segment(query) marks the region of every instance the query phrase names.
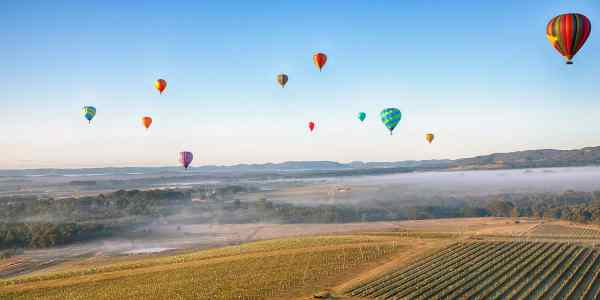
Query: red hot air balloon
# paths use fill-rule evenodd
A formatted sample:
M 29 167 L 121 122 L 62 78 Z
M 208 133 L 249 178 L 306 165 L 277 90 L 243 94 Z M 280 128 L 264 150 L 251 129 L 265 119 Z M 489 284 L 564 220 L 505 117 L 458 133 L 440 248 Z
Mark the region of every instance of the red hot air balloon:
M 192 153 L 187 151 L 184 151 L 179 153 L 179 161 L 186 170 L 194 158 Z
M 311 121 L 311 122 L 308 123 L 309 130 L 312 132 L 313 130 L 314 132 L 315 127 L 315 123 Z
M 316 67 L 321 71 L 324 66 L 325 65 L 327 60 L 327 56 L 323 53 L 318 52 L 313 55 L 313 61 Z
M 154 84 L 155 88 L 162 94 L 165 89 L 166 89 L 167 83 L 164 79 L 157 79 Z
M 573 13 L 569 13 L 556 16 L 547 23 L 546 34 L 548 39 L 556 50 L 565 57 L 567 64 L 572 64 L 572 59 L 582 47 L 588 38 L 591 32 L 591 23 L 587 17 L 581 14 Z

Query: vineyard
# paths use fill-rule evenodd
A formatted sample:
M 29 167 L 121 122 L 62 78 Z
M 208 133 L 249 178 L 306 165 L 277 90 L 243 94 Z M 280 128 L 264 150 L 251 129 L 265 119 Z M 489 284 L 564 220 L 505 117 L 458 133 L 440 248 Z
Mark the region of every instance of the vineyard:
M 113 265 L 91 266 L 66 272 L 58 272 L 24 276 L 10 280 L 0 281 L 0 299 L 233 299 L 259 299 L 270 298 L 285 299 L 290 295 L 309 293 L 344 276 L 351 276 L 363 266 L 413 247 L 414 240 L 400 240 L 394 237 L 349 235 L 293 238 L 257 242 L 167 257 L 136 260 L 132 263 L 122 262 Z
M 559 242 L 504 241 L 458 242 L 410 265 L 350 288 L 345 292 L 350 296 L 383 299 L 600 299 L 600 250 L 576 244 Z
M 553 237 L 564 237 L 584 239 L 600 239 L 600 231 L 588 228 L 572 227 L 565 226 L 556 224 L 542 224 L 535 227 L 532 231 L 528 232 L 528 236 Z

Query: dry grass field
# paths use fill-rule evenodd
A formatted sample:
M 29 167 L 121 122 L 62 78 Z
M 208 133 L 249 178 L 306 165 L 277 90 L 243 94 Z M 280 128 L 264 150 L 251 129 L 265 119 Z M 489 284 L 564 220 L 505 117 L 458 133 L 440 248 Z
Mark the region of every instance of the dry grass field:
M 310 299 L 320 292 L 331 295 L 331 299 L 425 299 L 448 298 L 476 299 L 597 299 L 600 295 L 600 250 L 590 243 L 599 237 L 594 228 L 562 222 L 548 222 L 494 218 L 478 218 L 395 222 L 369 225 L 361 232 L 357 223 L 338 234 L 312 235 L 270 239 L 198 251 L 187 250 L 173 253 L 77 259 L 65 262 L 32 273 L 0 280 L 0 299 Z M 2 268 L 19 262 L 19 257 L 0 261 Z M 265 231 L 269 235 L 276 231 L 274 227 Z
M 417 237 L 405 237 L 398 235 L 356 235 L 302 237 L 263 241 L 172 256 L 154 257 L 130 261 L 121 260 L 113 264 L 102 263 L 98 265 L 91 263 L 55 269 L 51 272 L 21 276 L 0 282 L 0 298 L 5 299 L 218 299 L 260 299 L 274 297 L 279 299 L 313 293 L 351 279 L 357 274 L 404 257 L 416 256 L 425 249 L 435 249 L 448 243 L 443 239 L 421 239 Z

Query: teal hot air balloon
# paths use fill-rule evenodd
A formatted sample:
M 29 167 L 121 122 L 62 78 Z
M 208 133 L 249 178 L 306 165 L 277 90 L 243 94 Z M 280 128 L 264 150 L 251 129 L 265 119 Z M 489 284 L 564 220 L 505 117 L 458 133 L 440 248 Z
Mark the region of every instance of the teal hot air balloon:
M 390 131 L 390 136 L 393 132 L 393 131 L 400 121 L 402 115 L 400 110 L 396 108 L 386 108 L 381 112 L 380 116 L 383 123 Z
M 366 113 L 364 112 L 359 112 L 358 117 L 358 119 L 362 122 L 364 121 L 366 117 Z
M 91 123 L 91 121 L 94 117 L 96 114 L 96 108 L 91 106 L 84 106 L 82 109 L 82 113 L 84 117 L 88 120 L 89 123 Z

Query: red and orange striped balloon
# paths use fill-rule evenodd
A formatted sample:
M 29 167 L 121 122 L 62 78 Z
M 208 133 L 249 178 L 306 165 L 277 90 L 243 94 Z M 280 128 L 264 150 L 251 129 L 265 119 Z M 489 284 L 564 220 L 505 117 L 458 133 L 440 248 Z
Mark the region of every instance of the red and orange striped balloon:
M 575 13 L 569 13 L 557 16 L 550 20 L 546 29 L 547 38 L 558 52 L 566 58 L 568 64 L 572 64 L 572 59 L 583 46 L 591 33 L 591 23 L 587 17 L 581 14 Z

